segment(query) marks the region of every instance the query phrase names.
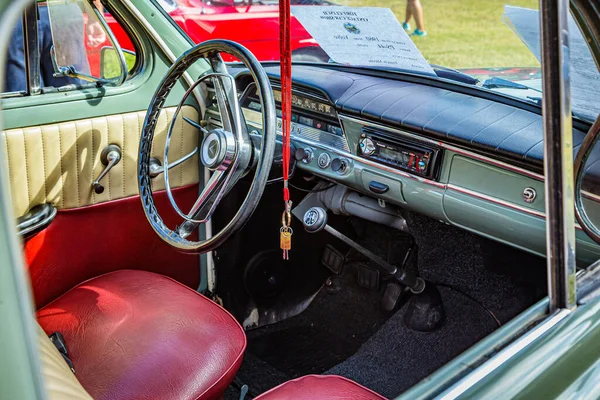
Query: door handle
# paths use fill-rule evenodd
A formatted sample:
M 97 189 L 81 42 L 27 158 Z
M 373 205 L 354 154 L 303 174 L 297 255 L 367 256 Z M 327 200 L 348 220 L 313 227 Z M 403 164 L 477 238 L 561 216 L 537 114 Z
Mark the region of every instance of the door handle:
M 100 194 L 104 192 L 104 186 L 100 182 L 108 173 L 121 159 L 121 150 L 119 146 L 114 144 L 111 144 L 104 148 L 101 154 L 101 162 L 105 167 L 96 180 L 92 183 L 92 187 L 96 194 Z
M 32 236 L 50 225 L 57 213 L 57 209 L 51 204 L 47 203 L 45 204 L 38 205 L 32 208 L 24 215 L 17 219 L 17 231 L 22 238 L 26 238 Z

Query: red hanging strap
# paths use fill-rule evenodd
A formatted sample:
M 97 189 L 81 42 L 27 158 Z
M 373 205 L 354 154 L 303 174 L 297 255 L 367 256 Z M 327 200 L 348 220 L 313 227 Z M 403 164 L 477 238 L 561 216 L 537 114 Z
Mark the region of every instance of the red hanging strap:
M 282 101 L 281 100 L 282 120 L 282 142 L 283 172 L 284 190 L 283 188 L 284 201 L 287 205 L 290 199 L 288 185 L 290 156 L 291 103 L 292 98 L 291 95 L 291 32 L 290 0 L 279 1 L 280 39 L 280 57 Z
M 291 85 L 292 81 L 291 67 L 291 27 L 290 0 L 279 0 L 280 39 L 281 96 L 282 126 L 282 155 L 284 212 L 282 218 L 282 226 L 280 230 L 280 246 L 283 252 L 283 258 L 287 260 L 289 256 L 289 251 L 291 248 L 291 238 L 293 231 L 291 227 L 291 210 L 292 204 L 288 186 L 290 157 L 290 140 L 291 118 L 292 89 Z

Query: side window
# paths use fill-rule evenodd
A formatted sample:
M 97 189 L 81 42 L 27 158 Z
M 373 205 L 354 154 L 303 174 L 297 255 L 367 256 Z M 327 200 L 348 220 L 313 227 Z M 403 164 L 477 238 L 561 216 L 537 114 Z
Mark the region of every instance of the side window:
M 43 92 L 59 89 L 64 90 L 75 89 L 87 85 L 94 85 L 98 81 L 104 84 L 121 84 L 123 79 L 130 75 L 136 65 L 136 53 L 133 43 L 123 27 L 103 7 L 99 0 L 93 0 L 94 7 L 86 0 L 37 2 L 37 19 L 26 19 L 25 27 L 21 21 L 15 28 L 9 45 L 4 92 L 27 92 L 27 75 L 25 58 L 36 59 L 34 52 L 24 44 L 24 32 L 33 32 L 29 24 L 37 20 L 37 33 L 39 53 L 39 60 L 34 67 L 39 76 L 39 86 Z M 117 45 L 124 51 L 118 52 Z M 28 12 L 36 12 L 34 7 Z
M 6 56 L 5 75 L 3 78 L 4 82 L 4 93 L 11 94 L 17 94 L 20 92 L 25 92 L 27 88 L 26 81 L 26 61 L 24 47 L 25 49 L 24 41 L 25 39 L 22 21 L 20 20 L 14 28 L 9 42 Z

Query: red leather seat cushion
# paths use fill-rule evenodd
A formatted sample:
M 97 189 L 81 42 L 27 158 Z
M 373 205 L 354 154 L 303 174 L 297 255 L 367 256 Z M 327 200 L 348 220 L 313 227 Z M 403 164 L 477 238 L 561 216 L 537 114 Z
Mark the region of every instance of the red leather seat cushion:
M 384 397 L 364 387 L 353 381 L 343 377 L 334 375 L 309 375 L 286 382 L 255 398 L 254 400 L 361 400 L 386 400 Z
M 193 290 L 167 277 L 146 271 L 123 270 L 109 273 L 82 283 L 38 311 L 38 321 L 46 333 L 61 332 L 66 340 L 69 356 L 73 362 L 77 378 L 94 399 L 217 399 L 232 381 L 241 363 L 246 344 L 246 338 L 243 329 L 227 311 Z

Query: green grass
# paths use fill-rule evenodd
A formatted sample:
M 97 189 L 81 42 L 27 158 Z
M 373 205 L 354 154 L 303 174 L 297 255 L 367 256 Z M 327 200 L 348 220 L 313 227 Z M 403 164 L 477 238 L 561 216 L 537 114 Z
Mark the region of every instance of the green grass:
M 116 51 L 113 50 L 109 51 L 105 51 L 104 55 L 101 61 L 103 63 L 102 68 L 103 74 L 103 78 L 108 79 L 114 78 L 120 75 L 121 68 L 118 60 Z M 131 71 L 135 63 L 136 58 L 134 54 L 124 53 L 125 59 L 127 65 L 128 71 Z
M 425 26 L 428 36 L 412 38 L 429 63 L 455 68 L 492 67 L 526 67 L 539 66 L 537 60 L 522 43 L 501 20 L 504 4 L 510 5 L 538 9 L 538 1 L 534 0 L 421 0 L 424 12 Z M 390 8 L 401 22 L 405 20 L 406 0 L 385 1 L 381 0 L 337 0 L 337 4 L 356 7 L 365 6 Z M 411 27 L 415 29 L 415 21 L 411 20 Z

